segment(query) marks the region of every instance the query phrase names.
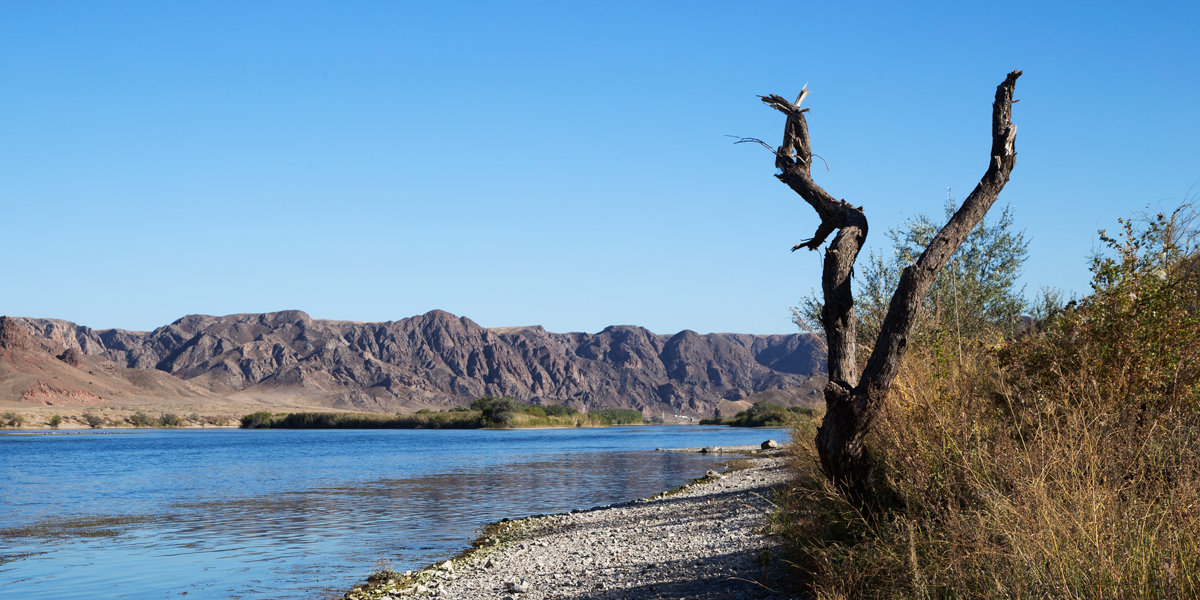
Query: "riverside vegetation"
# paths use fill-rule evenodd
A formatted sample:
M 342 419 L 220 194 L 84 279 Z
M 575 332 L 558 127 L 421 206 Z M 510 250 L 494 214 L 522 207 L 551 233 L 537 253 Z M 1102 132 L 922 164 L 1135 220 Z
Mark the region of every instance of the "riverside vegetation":
M 781 405 L 765 401 L 760 401 L 753 404 L 751 408 L 739 412 L 732 417 L 724 418 L 718 415 L 700 421 L 700 425 L 728 425 L 738 427 L 805 427 L 819 422 L 824 410 L 798 406 L 785 407 Z
M 797 582 L 819 598 L 1200 598 L 1200 262 L 1195 210 L 1187 205 L 1171 213 L 1121 220 L 1119 235 L 1100 234 L 1103 250 L 1091 259 L 1092 289 L 1089 296 L 1070 303 L 1051 293 L 1033 311 L 1037 321 L 1018 328 L 1005 318 L 977 319 L 988 314 L 1011 315 L 1012 281 L 980 286 L 961 260 L 935 288 L 892 393 L 867 440 L 893 498 L 879 511 L 867 515 L 829 484 L 820 469 L 810 432 L 795 433 L 792 481 L 779 498 L 773 525 L 789 542 Z M 1020 245 L 982 245 L 973 256 L 994 259 Z M 881 260 L 865 275 L 886 278 L 896 274 Z M 869 330 L 874 306 L 869 298 L 859 303 Z
M 475 399 L 469 407 L 455 407 L 441 412 L 423 408 L 414 414 L 326 413 L 307 412 L 275 414 L 268 411 L 261 411 L 242 417 L 241 428 L 344 429 L 456 429 L 489 428 L 578 427 L 592 427 L 642 424 L 646 422 L 640 411 L 629 409 L 610 409 L 581 413 L 575 409 L 564 405 L 541 406 L 522 404 L 509 397 L 487 396 Z

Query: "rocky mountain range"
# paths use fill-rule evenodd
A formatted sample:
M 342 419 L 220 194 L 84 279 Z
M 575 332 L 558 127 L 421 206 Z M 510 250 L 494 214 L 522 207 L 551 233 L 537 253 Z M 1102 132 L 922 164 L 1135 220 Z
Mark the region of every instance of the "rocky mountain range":
M 153 331 L 97 330 L 60 320 L 0 316 L 0 402 L 101 405 L 136 398 L 176 399 L 196 405 L 219 399 L 236 400 L 240 408 L 281 404 L 367 411 L 392 411 L 461 406 L 482 395 L 506 395 L 534 404 L 566 404 L 578 409 L 633 408 L 652 414 L 710 415 L 724 402 L 738 403 L 762 393 L 783 404 L 815 404 L 824 381 L 822 349 L 809 335 L 698 334 L 689 330 L 664 336 L 636 326 L 611 326 L 597 333 L 551 333 L 540 327 L 484 328 L 469 319 L 437 311 L 396 321 L 369 323 L 313 319 L 299 310 L 222 316 L 189 315 Z

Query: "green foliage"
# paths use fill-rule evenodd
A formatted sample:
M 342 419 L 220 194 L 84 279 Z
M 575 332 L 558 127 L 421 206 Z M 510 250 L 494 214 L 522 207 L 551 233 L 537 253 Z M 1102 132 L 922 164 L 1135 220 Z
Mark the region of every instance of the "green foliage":
M 513 414 L 518 407 L 515 401 L 510 397 L 504 397 L 484 396 L 472 402 L 471 409 L 481 411 L 481 421 L 485 427 L 504 428 L 512 427 L 513 421 Z
M 1018 326 L 1020 317 L 1027 307 L 1023 296 L 1024 290 L 1016 284 L 1027 256 L 1028 243 L 1022 232 L 1014 231 L 1011 207 L 1006 206 L 996 220 L 984 219 L 968 236 L 936 278 L 924 301 L 914 337 L 952 337 L 956 340 L 979 340 L 993 342 L 1009 337 Z M 916 261 L 941 226 L 924 215 L 920 215 L 887 232 L 892 247 L 890 258 L 873 252 L 857 265 L 854 281 L 857 346 L 869 352 L 876 341 L 902 270 Z M 812 296 L 793 310 L 794 321 L 803 328 L 820 327 L 823 300 Z M 950 199 L 945 208 L 946 221 L 957 209 L 957 203 Z
M 153 419 L 140 410 L 135 413 L 127 418 L 130 423 L 135 427 L 148 427 L 153 425 Z
M 4 412 L 1 424 L 12 427 L 21 427 L 24 423 L 24 417 L 18 413 L 9 411 L 11 412 Z
M 433 412 L 407 415 L 401 414 L 394 415 L 370 413 L 310 413 L 306 412 L 274 415 L 264 410 L 256 413 L 242 417 L 242 428 L 325 429 L 460 429 L 481 427 L 479 418 L 474 412 Z
M 158 424 L 163 427 L 178 427 L 184 425 L 184 421 L 178 416 L 172 413 L 165 413 L 159 417 Z
M 1023 376 L 1028 386 L 1050 386 L 1065 374 L 1086 374 L 1089 380 L 1140 413 L 1200 409 L 1200 255 L 1195 212 L 1187 204 L 1169 215 L 1161 213 L 1141 220 L 1119 219 L 1121 230 L 1116 238 L 1101 230 L 1100 238 L 1106 249 L 1092 258 L 1092 295 L 1052 313 L 1041 322 L 1041 333 L 1009 346 L 1000 354 L 1006 365 Z
M 645 421 L 640 411 L 631 409 L 606 409 L 588 413 L 590 416 L 599 420 L 601 424 L 608 425 L 620 425 L 641 424 Z
M 258 428 L 266 428 L 273 427 L 275 422 L 275 417 L 270 411 L 260 411 L 241 417 L 241 428 L 251 429 Z
M 103 418 L 93 414 L 88 413 L 84 413 L 82 416 L 84 420 L 90 428 L 99 428 L 103 426 L 104 422 Z
M 62 416 L 55 414 L 50 417 L 49 422 L 50 427 L 57 428 L 61 425 L 62 421 Z
M 625 409 L 604 410 L 582 415 L 571 409 L 522 405 L 507 397 L 485 397 L 474 400 L 472 408 L 453 408 L 446 411 L 421 410 L 414 414 L 336 413 L 296 413 L 275 415 L 265 410 L 241 417 L 241 427 L 246 428 L 448 428 L 569 427 L 641 424 L 643 420 L 640 411 Z
M 577 410 L 566 405 L 547 405 L 541 407 L 544 412 L 547 416 L 573 416 L 579 414 Z
M 758 401 L 750 408 L 740 412 L 728 420 L 718 420 L 732 426 L 741 427 L 794 427 L 805 421 L 810 421 L 818 416 L 819 411 L 811 408 L 799 407 L 786 407 L 765 401 Z M 701 420 L 702 424 L 709 419 Z

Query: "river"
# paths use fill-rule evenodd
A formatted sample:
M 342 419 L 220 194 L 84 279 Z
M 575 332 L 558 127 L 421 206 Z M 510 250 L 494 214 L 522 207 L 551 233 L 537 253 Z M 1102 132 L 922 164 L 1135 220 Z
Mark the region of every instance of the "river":
M 507 517 L 564 511 L 638 499 L 701 476 L 720 457 L 691 453 L 658 452 L 654 449 L 759 443 L 768 438 L 786 441 L 786 430 L 647 426 L 591 429 L 479 430 L 138 430 L 0 434 L 0 598 L 233 598 L 312 599 L 335 598 L 379 568 L 418 569 L 466 548 L 481 525 Z

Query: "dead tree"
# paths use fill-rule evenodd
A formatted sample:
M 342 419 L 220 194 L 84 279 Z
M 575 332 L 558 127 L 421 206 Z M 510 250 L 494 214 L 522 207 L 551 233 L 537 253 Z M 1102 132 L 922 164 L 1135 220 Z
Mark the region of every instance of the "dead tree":
M 812 152 L 805 115 L 808 109 L 798 107 L 808 94 L 806 88 L 793 103 L 777 95 L 763 96 L 761 101 L 787 115 L 782 145 L 776 151 L 776 166 L 782 171 L 776 176 L 815 209 L 821 220 L 814 237 L 792 248 L 817 250 L 832 232 L 837 232 L 824 257 L 822 279 L 824 310 L 821 320 L 826 336 L 829 381 L 824 391 L 827 411 L 816 438 L 822 469 L 832 481 L 858 503 L 869 506 L 887 502 L 890 492 L 879 481 L 864 439 L 897 374 L 922 303 L 937 274 L 987 212 L 1006 183 L 1015 164 L 1015 126 L 1012 122 L 1013 89 L 1021 71 L 1013 70 L 997 88 L 992 113 L 992 143 L 988 167 L 981 180 L 944 227 L 936 235 L 916 262 L 903 270 L 874 348 L 861 372 L 856 364 L 854 311 L 851 285 L 852 267 L 865 240 L 869 226 L 862 208 L 834 198 L 811 179 Z

